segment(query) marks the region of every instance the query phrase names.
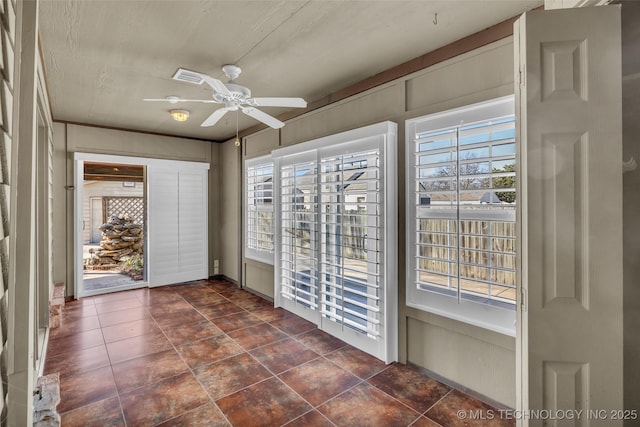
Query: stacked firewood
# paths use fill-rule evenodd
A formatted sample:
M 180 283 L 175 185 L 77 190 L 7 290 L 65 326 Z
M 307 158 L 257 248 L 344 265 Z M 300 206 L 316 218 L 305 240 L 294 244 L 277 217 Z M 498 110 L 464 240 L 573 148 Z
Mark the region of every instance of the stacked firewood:
M 101 249 L 95 252 L 96 259 L 95 264 L 99 265 L 110 264 L 119 264 L 124 262 L 131 257 L 135 255 L 141 255 L 143 251 L 143 226 L 133 222 L 132 218 L 127 215 L 122 215 L 118 216 L 112 215 L 108 222 L 98 228 L 102 233 L 102 239 L 100 243 Z

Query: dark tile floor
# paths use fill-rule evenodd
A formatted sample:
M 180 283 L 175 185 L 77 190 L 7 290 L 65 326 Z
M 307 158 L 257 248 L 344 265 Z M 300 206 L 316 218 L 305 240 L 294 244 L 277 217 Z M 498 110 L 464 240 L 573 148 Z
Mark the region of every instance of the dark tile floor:
M 121 292 L 74 301 L 65 305 L 62 327 L 51 331 L 44 373 L 60 372 L 61 401 L 58 406 L 63 426 L 249 426 L 423 426 L 516 425 L 509 420 L 470 420 L 457 416 L 459 410 L 481 419 L 480 410 L 492 415 L 493 408 L 404 365 L 396 364 L 386 365 L 374 358 L 317 329 L 314 325 L 286 311 L 273 308 L 272 304 L 225 281 L 209 280 L 174 286 Z

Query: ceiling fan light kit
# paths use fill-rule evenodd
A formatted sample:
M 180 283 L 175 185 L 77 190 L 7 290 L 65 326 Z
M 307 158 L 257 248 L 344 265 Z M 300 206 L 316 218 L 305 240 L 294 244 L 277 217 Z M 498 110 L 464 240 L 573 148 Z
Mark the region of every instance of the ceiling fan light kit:
M 174 109 L 176 110 L 170 110 L 170 114 L 172 118 L 176 121 L 180 122 L 184 122 L 188 120 L 190 113 L 188 110 Z
M 304 108 L 308 105 L 305 100 L 301 98 L 277 97 L 264 97 L 252 98 L 250 89 L 235 83 L 235 79 L 242 73 L 241 68 L 235 65 L 225 65 L 221 68 L 229 80 L 228 84 L 205 74 L 190 70 L 179 68 L 174 75 L 172 79 L 187 83 L 201 85 L 206 82 L 213 90 L 212 99 L 183 99 L 173 96 L 169 96 L 163 99 L 144 99 L 144 101 L 162 101 L 174 104 L 182 102 L 218 103 L 225 106 L 214 111 L 200 126 L 206 127 L 215 125 L 228 111 L 241 111 L 245 114 L 275 129 L 283 127 L 284 123 L 272 116 L 254 107 L 277 107 Z M 185 111 L 187 110 L 172 110 L 172 116 L 177 120 L 173 115 L 173 111 Z

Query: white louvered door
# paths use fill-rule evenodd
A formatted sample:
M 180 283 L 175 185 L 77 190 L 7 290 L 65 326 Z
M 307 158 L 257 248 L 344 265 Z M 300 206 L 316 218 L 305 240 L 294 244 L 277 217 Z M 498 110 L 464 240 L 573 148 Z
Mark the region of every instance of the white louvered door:
M 380 156 L 379 149 L 375 149 L 346 154 L 325 153 L 321 156 L 319 174 L 321 191 L 320 218 L 321 235 L 319 259 L 320 259 L 321 295 L 320 311 L 322 328 L 335 334 L 349 335 L 351 342 L 357 341 L 363 347 L 368 347 L 371 340 L 375 341 L 380 338 L 382 276 L 381 247 L 383 213 L 379 166 Z
M 395 124 L 384 123 L 317 140 L 274 152 L 274 193 L 276 197 L 276 237 L 275 284 L 276 304 L 316 324 L 321 329 L 387 362 L 397 360 L 396 325 L 396 244 L 395 159 Z
M 147 173 L 148 185 L 148 279 L 150 287 L 178 283 L 208 278 L 207 186 L 208 165 L 197 163 L 159 161 L 148 165 Z
M 318 281 L 317 244 L 317 163 L 314 156 L 303 155 L 280 163 L 279 179 L 280 183 L 279 188 L 280 238 L 280 257 L 279 270 L 280 296 L 283 307 L 315 323 L 318 323 L 318 300 L 319 296 Z

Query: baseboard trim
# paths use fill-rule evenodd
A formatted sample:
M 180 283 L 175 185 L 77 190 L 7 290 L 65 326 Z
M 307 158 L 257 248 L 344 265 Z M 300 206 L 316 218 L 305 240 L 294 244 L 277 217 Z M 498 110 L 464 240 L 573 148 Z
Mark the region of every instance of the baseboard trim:
M 495 400 L 475 391 L 455 382 L 436 373 L 411 362 L 407 362 L 407 365 L 444 384 L 450 387 L 466 394 L 478 400 L 499 410 L 513 410 L 513 409 Z

